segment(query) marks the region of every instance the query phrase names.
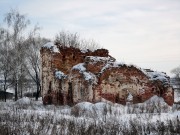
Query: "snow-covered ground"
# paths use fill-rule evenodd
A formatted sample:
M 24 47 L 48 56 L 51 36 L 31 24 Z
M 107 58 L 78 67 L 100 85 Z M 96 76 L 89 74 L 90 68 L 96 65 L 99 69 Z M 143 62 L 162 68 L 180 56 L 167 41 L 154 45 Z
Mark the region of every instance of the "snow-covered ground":
M 174 102 L 180 102 L 180 91 L 179 90 L 175 90 L 174 93 L 175 93 L 174 96 Z
M 107 101 L 101 102 L 94 104 L 87 102 L 83 102 L 76 105 L 72 107 L 67 106 L 43 105 L 41 100 L 37 101 L 32 100 L 26 97 L 22 98 L 15 102 L 11 101 L 7 102 L 0 102 L 0 135 L 10 134 L 27 135 L 67 135 L 102 135 L 136 135 L 147 134 L 145 135 L 164 134 L 173 134 L 177 135 L 180 134 L 180 105 L 175 104 L 171 107 L 166 104 L 163 99 L 156 96 L 154 96 L 144 103 L 134 105 L 129 103 L 125 106 L 118 104 L 114 104 Z

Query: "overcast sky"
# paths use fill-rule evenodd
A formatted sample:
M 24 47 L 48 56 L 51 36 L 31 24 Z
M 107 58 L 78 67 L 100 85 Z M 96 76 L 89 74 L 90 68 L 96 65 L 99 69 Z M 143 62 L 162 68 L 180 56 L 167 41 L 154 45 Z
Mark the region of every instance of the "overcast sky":
M 117 59 L 117 61 L 129 64 L 134 64 L 140 67 L 153 69 L 153 70 L 166 72 L 170 75 L 170 70 L 180 65 L 180 0 L 0 0 L 0 19 L 2 20 L 3 16 L 12 8 L 18 9 L 21 13 L 26 14 L 33 24 L 39 23 L 42 28 L 41 35 L 52 39 L 58 31 L 62 30 L 79 33 L 81 37 L 89 39 L 90 38 L 95 40 L 102 46 L 110 51 L 110 54 Z

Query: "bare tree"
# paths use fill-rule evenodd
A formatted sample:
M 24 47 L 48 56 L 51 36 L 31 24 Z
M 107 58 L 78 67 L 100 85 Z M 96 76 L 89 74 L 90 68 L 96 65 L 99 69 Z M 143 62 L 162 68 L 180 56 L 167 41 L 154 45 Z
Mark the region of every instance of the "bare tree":
M 26 15 L 22 14 L 20 14 L 17 10 L 11 9 L 10 12 L 5 15 L 4 21 L 7 27 L 5 28 L 0 29 L 0 44 L 1 42 L 0 51 L 1 51 L 0 58 L 1 59 L 0 66 L 0 71 L 2 75 L 3 73 L 3 80 L 5 80 L 4 87 L 4 92 L 9 87 L 7 86 L 11 83 L 7 83 L 5 82 L 11 80 L 15 90 L 15 102 L 18 98 L 18 96 L 22 97 L 23 95 L 23 89 L 27 86 L 24 86 L 28 83 L 31 83 L 30 79 L 32 79 L 36 84 L 37 88 L 36 95 L 36 99 L 38 99 L 40 93 L 41 87 L 40 82 L 40 47 L 48 41 L 47 39 L 43 38 L 41 38 L 39 32 L 38 34 L 39 27 L 35 26 L 33 30 L 28 34 L 27 29 L 26 29 L 30 23 L 30 22 L 26 17 Z
M 174 81 L 176 81 L 174 83 L 179 90 L 180 90 L 180 66 L 178 67 L 173 69 L 171 72 L 172 73 L 176 76 L 175 77 Z
M 55 39 L 55 43 L 60 46 L 65 47 L 72 47 L 76 48 L 83 49 L 83 50 L 88 49 L 92 51 L 93 51 L 99 48 L 103 48 L 101 47 L 100 46 L 100 45 L 93 40 L 92 39 L 90 40 L 81 39 L 78 33 L 71 33 L 67 31 L 68 32 L 62 31 L 60 31 L 57 35 L 56 33 Z
M 47 42 L 48 42 L 48 39 L 42 38 L 40 36 L 37 31 L 39 30 L 39 27 L 35 26 L 33 30 L 34 31 L 31 31 L 25 44 L 26 44 L 27 48 L 26 55 L 26 61 L 25 66 L 27 71 L 31 78 L 36 84 L 36 99 L 37 101 L 40 94 L 41 89 L 40 72 L 40 50 L 41 46 Z
M 79 36 L 77 33 L 73 33 L 62 31 L 58 33 L 55 38 L 55 42 L 60 46 L 67 47 L 72 47 L 79 48 L 80 45 L 80 41 Z
M 171 71 L 174 75 L 175 74 L 176 77 L 179 78 L 180 78 L 180 66 L 175 68 Z
M 12 63 L 11 58 L 11 54 L 12 50 L 9 46 L 10 42 L 10 37 L 9 32 L 2 28 L 0 30 L 0 73 L 3 80 L 3 84 L 4 98 L 6 103 L 6 91 L 12 84 L 12 80 L 11 80 L 13 68 L 11 64 Z
M 14 72 L 13 71 L 14 76 L 13 79 L 14 77 L 15 95 L 15 100 L 19 99 L 18 98 L 18 88 L 19 81 L 24 75 L 24 70 L 25 72 L 23 65 L 24 60 L 25 56 L 24 54 L 25 48 L 23 45 L 24 38 L 23 33 L 26 28 L 30 22 L 26 17 L 25 15 L 20 14 L 17 10 L 11 9 L 10 12 L 5 15 L 4 21 L 7 25 L 10 32 L 10 39 L 9 39 L 11 44 L 10 44 L 12 48 L 13 52 L 11 59 L 13 60 Z
M 81 49 L 85 50 L 88 49 L 92 51 L 96 50 L 97 49 L 102 48 L 99 44 L 92 39 L 87 40 L 83 39 L 85 40 L 81 40 L 80 46 L 80 50 Z

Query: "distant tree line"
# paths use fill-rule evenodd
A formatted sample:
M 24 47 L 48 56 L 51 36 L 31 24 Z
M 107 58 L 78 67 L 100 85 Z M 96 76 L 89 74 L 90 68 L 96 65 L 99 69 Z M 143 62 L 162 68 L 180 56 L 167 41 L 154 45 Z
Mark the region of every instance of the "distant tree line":
M 175 84 L 176 87 L 179 91 L 180 89 L 180 66 L 178 67 L 177 67 L 173 69 L 172 69 L 171 73 L 175 74 L 174 75 L 174 80 L 176 81 Z
M 27 80 L 33 80 L 36 85 L 36 101 L 38 98 L 41 90 L 40 65 L 40 47 L 50 40 L 45 38 L 40 35 L 40 27 L 36 25 L 32 27 L 29 20 L 25 14 L 21 14 L 18 10 L 12 9 L 7 13 L 5 14 L 4 19 L 0 27 L 0 77 L 3 81 L 1 90 L 2 89 L 5 94 L 9 87 L 13 87 L 15 92 L 15 101 L 20 97 L 22 97 L 24 92 L 23 93 L 24 87 L 30 82 Z M 99 48 L 99 44 L 98 44 L 93 40 L 86 40 L 80 39 L 80 37 L 77 33 L 73 33 L 62 31 L 55 36 L 54 42 L 60 46 L 73 47 L 83 49 L 88 49 L 93 50 Z M 6 102 L 6 93 L 4 96 Z

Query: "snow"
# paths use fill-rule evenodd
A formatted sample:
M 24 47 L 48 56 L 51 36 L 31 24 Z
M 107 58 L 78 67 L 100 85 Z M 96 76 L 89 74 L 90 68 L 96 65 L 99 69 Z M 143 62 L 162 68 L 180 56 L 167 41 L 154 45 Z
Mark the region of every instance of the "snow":
M 133 97 L 131 93 L 129 93 L 127 99 L 127 101 L 132 101 L 133 99 Z
M 86 70 L 85 66 L 84 68 L 84 63 L 80 63 L 72 67 L 72 70 L 79 70 L 81 72 L 87 71 Z
M 121 62 L 112 62 L 108 61 L 104 67 L 102 68 L 100 73 L 103 73 L 106 69 L 120 67 L 125 65 L 129 67 L 133 67 L 132 66 L 137 68 L 137 69 L 142 71 L 146 76 L 150 78 L 150 80 L 158 80 L 162 82 L 164 86 L 168 85 L 170 84 L 169 77 L 165 74 L 167 73 L 154 71 L 147 69 L 149 70 L 145 69 L 142 69 L 134 65 L 127 65 Z M 104 60 L 106 59 L 107 61 L 107 57 L 106 56 L 103 60 L 103 57 L 93 57 L 89 56 L 90 58 L 91 59 L 95 61 L 99 61 Z
M 93 104 L 89 102 L 83 102 L 79 103 L 75 106 L 78 106 L 84 109 L 87 109 L 89 112 L 92 108 Z
M 60 52 L 56 45 L 55 46 L 53 42 L 49 42 L 47 43 L 41 47 L 49 49 L 53 52 L 56 53 L 60 53 Z
M 106 57 L 92 56 L 86 56 L 86 59 L 88 59 L 94 62 L 105 61 L 109 61 L 110 59 L 110 57 Z
M 103 73 L 106 69 L 116 67 L 120 67 L 126 64 L 122 63 L 123 62 L 109 62 L 101 69 L 101 73 Z
M 95 104 L 87 102 L 82 102 L 77 104 L 73 107 L 72 108 L 71 110 L 73 115 L 74 111 L 74 109 L 79 112 L 78 113 L 79 116 L 82 115 L 89 117 L 94 117 L 92 116 L 98 117 L 103 115 L 101 114 L 104 114 L 108 107 L 109 109 L 110 105 L 106 104 L 108 103 L 100 102 Z
M 63 72 L 59 71 L 55 71 L 55 77 L 58 79 L 64 79 L 66 76 Z
M 92 80 L 93 81 L 97 81 L 96 77 L 93 73 L 89 72 L 83 72 L 84 79 L 88 81 Z
M 142 72 L 150 78 L 150 80 L 157 80 L 161 81 L 164 85 L 169 85 L 170 83 L 169 78 L 165 73 L 161 72 L 154 71 L 150 70 L 143 70 L 142 68 Z
M 178 90 L 174 90 L 174 94 L 175 92 L 174 97 L 174 102 L 180 102 L 180 91 Z
M 162 106 L 161 105 L 155 105 L 147 103 L 152 101 L 159 102 L 163 103 L 165 101 L 157 96 L 154 96 L 145 103 L 137 104 L 131 104 L 124 106 L 120 104 L 116 104 L 103 102 L 95 103 L 83 102 L 79 103 L 72 107 L 67 106 L 62 106 L 48 105 L 44 106 L 41 101 L 34 101 L 31 99 L 25 97 L 15 102 L 0 102 L 0 127 L 2 132 L 5 125 L 11 134 L 45 134 L 49 135 L 54 134 L 83 134 L 81 133 L 88 134 L 94 133 L 101 134 L 103 133 L 99 131 L 105 132 L 102 134 L 113 134 L 111 133 L 120 134 L 130 134 L 134 133 L 132 129 L 133 125 L 139 133 L 137 134 L 160 134 L 159 126 L 162 126 L 163 122 L 167 130 L 168 128 L 170 120 L 173 124 L 174 130 L 177 126 L 180 115 L 179 105 L 175 105 L 171 107 L 167 105 Z M 169 134 L 172 132 L 166 130 L 164 134 Z M 146 132 L 148 126 L 150 127 L 150 132 Z
M 13 88 L 9 88 L 5 91 L 7 92 L 12 93 L 14 94 L 15 92 Z
M 74 66 L 73 66 L 72 70 L 78 70 L 79 72 L 80 73 L 81 73 L 86 81 L 93 81 L 91 82 L 96 83 L 97 79 L 95 75 L 92 73 L 91 72 L 87 72 L 85 66 L 84 68 L 84 63 L 80 63 L 78 64 Z
M 159 106 L 163 107 L 164 106 L 169 106 L 167 104 L 162 97 L 157 97 L 159 96 L 155 95 L 153 96 L 149 99 L 144 102 L 143 104 L 147 105 L 148 106 L 150 104 L 154 104 L 155 106 Z
M 105 66 L 102 68 L 100 73 L 103 73 L 106 69 L 120 67 L 125 65 L 129 67 L 133 67 L 132 66 L 137 68 L 137 69 L 142 71 L 146 76 L 150 78 L 150 80 L 158 80 L 162 82 L 164 86 L 168 86 L 170 83 L 169 77 L 165 74 L 167 73 L 162 72 L 152 71 L 153 70 L 142 69 L 134 65 L 127 65 L 121 62 L 107 62 Z M 92 59 L 98 60 L 98 58 L 96 59 L 92 57 Z M 100 61 L 100 58 L 99 59 Z
M 18 105 L 30 105 L 31 104 L 31 100 L 27 97 L 23 97 L 23 98 L 17 100 L 16 103 Z
M 149 99 L 145 101 L 145 103 L 158 102 L 165 103 L 164 99 L 161 97 L 157 97 L 159 96 L 155 95 L 153 96 Z
M 81 49 L 80 51 L 83 53 L 87 53 L 88 51 L 88 49 Z

